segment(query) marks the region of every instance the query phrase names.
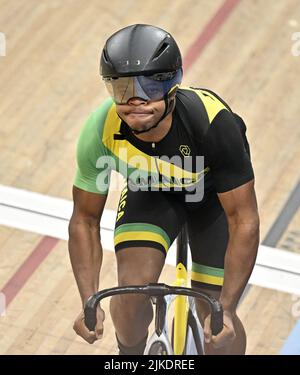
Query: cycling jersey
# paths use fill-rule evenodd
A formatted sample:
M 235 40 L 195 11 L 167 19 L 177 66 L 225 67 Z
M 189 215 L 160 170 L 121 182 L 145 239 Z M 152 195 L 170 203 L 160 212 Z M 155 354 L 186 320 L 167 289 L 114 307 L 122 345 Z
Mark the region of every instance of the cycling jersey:
M 232 113 L 225 103 L 207 90 L 193 89 L 179 89 L 176 95 L 176 103 L 171 127 L 167 135 L 152 148 L 152 143 L 143 141 L 133 135 L 129 128 L 118 116 L 115 105 L 111 99 L 106 100 L 96 111 L 92 113 L 83 129 L 79 139 L 77 155 L 78 168 L 74 184 L 81 189 L 96 193 L 107 194 L 109 186 L 109 177 L 111 169 L 115 169 L 126 177 L 134 185 L 141 188 L 152 188 L 179 194 L 189 194 L 200 180 L 204 177 L 205 188 L 203 201 L 207 200 L 207 196 L 211 191 L 218 192 L 224 192 L 243 184 L 253 178 L 253 173 L 249 156 L 247 152 L 248 144 L 244 135 L 245 127 L 238 116 Z M 204 156 L 204 167 L 198 170 L 195 162 L 195 156 Z M 193 113 L 198 114 L 201 105 L 206 109 L 202 118 L 193 118 Z

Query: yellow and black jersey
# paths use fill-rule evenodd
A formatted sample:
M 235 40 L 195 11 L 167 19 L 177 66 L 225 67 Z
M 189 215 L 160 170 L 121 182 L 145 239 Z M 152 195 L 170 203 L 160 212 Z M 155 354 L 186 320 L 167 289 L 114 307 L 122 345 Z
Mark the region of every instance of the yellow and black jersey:
M 113 169 L 123 174 L 131 185 L 144 190 L 159 190 L 171 192 L 180 195 L 193 195 L 199 183 L 204 183 L 204 191 L 200 200 L 205 201 L 212 192 L 225 192 L 245 183 L 253 178 L 248 142 L 245 135 L 246 128 L 241 118 L 232 112 L 226 103 L 211 91 L 204 89 L 181 88 L 177 91 L 175 108 L 171 127 L 167 135 L 153 147 L 153 143 L 143 141 L 134 136 L 127 125 L 118 116 L 115 105 L 111 99 L 106 100 L 98 109 L 91 114 L 82 131 L 78 142 L 77 157 L 78 167 L 74 185 L 86 191 L 103 194 L 108 194 L 110 171 Z

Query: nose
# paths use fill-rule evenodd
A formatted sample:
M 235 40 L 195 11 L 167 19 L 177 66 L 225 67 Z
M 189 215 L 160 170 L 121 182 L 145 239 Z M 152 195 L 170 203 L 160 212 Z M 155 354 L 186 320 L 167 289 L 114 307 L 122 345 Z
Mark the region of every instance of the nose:
M 139 105 L 147 103 L 148 102 L 144 99 L 137 97 L 133 97 L 129 99 L 127 103 L 127 104 L 132 105 L 138 106 Z

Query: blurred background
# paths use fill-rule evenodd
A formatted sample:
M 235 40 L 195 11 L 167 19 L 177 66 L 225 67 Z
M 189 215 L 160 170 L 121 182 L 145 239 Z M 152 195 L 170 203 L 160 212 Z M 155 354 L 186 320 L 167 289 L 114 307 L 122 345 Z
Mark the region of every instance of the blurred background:
M 79 132 L 90 112 L 99 106 L 107 94 L 99 75 L 99 56 L 106 39 L 118 29 L 134 23 L 153 24 L 167 30 L 175 37 L 184 57 L 184 86 L 203 87 L 213 90 L 226 100 L 233 110 L 245 119 L 256 179 L 256 189 L 261 219 L 261 248 L 254 274 L 239 307 L 239 313 L 245 325 L 248 337 L 247 354 L 300 354 L 300 185 L 299 181 L 300 159 L 300 2 L 296 0 L 148 0 L 88 0 L 0 0 L 0 265 L 0 354 L 116 354 L 116 344 L 108 307 L 104 339 L 91 346 L 76 336 L 71 325 L 82 307 L 67 253 L 67 224 L 72 211 L 72 185 L 76 167 L 75 152 Z M 122 181 L 114 174 L 116 188 L 111 190 L 102 222 L 105 254 L 100 283 L 101 288 L 116 286 L 116 267 L 112 245 L 112 231 Z M 161 278 L 167 283 L 174 279 L 174 268 L 168 263 Z

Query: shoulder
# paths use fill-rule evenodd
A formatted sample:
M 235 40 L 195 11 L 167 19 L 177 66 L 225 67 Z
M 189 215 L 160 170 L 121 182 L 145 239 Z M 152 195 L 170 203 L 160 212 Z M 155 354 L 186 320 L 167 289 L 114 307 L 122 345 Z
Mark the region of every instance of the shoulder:
M 97 136 L 98 139 L 102 139 L 103 134 L 106 121 L 109 114 L 115 107 L 113 102 L 111 98 L 107 98 L 101 105 L 91 112 L 86 121 L 81 131 L 80 138 L 83 136 L 88 137 L 89 135 L 93 137 Z
M 113 101 L 109 98 L 103 102 L 100 106 L 90 113 L 83 126 L 80 132 L 77 144 L 77 157 L 80 157 L 80 159 L 85 158 L 92 154 L 96 154 L 103 145 L 103 135 L 105 131 L 106 123 L 110 113 L 115 108 Z
M 219 96 L 215 93 L 209 89 L 188 87 L 183 87 L 178 90 L 177 96 L 178 100 L 182 102 L 187 106 L 188 106 L 190 110 L 195 110 L 195 108 L 202 106 L 204 107 L 210 124 L 212 123 L 215 118 L 220 112 L 224 110 L 230 112 L 231 110 L 227 103 Z

